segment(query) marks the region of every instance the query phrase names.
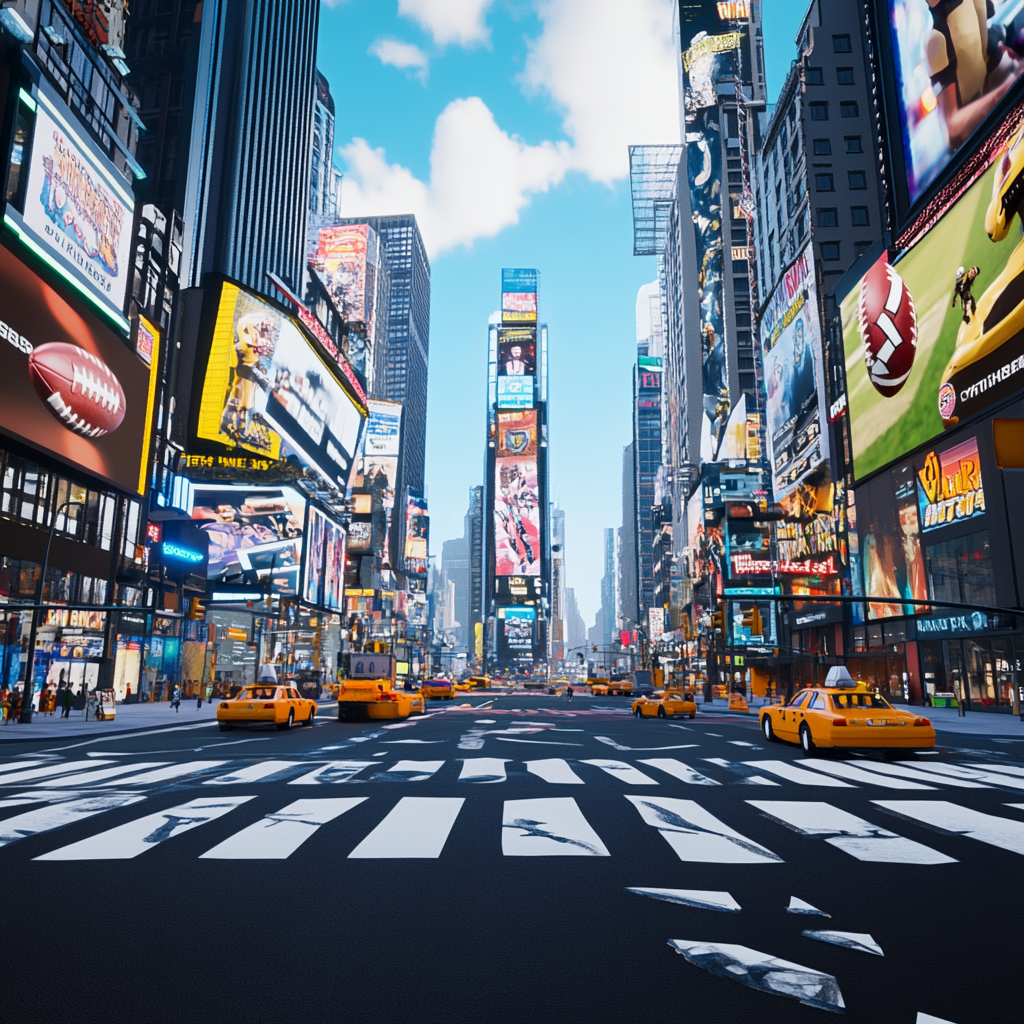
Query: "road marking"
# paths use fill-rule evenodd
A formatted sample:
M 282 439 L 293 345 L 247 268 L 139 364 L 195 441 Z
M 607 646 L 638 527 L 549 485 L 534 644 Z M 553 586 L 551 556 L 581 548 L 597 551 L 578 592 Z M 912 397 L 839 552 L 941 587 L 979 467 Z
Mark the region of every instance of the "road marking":
M 746 741 L 734 740 L 727 740 L 727 743 L 734 745 L 756 749 L 764 749 L 754 744 L 750 743 Z
M 145 800 L 142 795 L 111 795 L 93 796 L 76 800 L 67 800 L 20 814 L 0 822 L 0 847 L 8 845 L 21 839 L 75 823 L 107 810 L 130 805 Z M 35 798 L 39 800 L 55 798 L 58 794 L 46 794 Z
M 494 738 L 501 741 L 535 745 L 549 745 L 579 747 L 584 744 L 559 741 L 530 740 L 505 736 L 495 736 Z
M 1024 803 L 1009 803 L 1005 805 L 1017 809 L 1024 810 Z
M 388 745 L 406 744 L 425 745 L 449 742 L 445 740 L 427 740 L 412 738 L 408 739 L 402 739 L 391 741 L 383 741 Z
M 92 771 L 78 773 L 36 783 L 39 788 L 58 788 L 68 786 L 78 787 L 87 785 L 119 775 L 124 775 L 138 770 L 150 768 L 157 768 L 167 764 L 167 762 L 140 762 L 140 763 L 116 766 Z M 92 765 L 98 763 L 93 760 Z
M 1024 823 L 1015 820 L 987 814 L 946 801 L 919 800 L 915 801 L 876 800 L 872 802 L 903 818 L 924 824 L 946 834 L 958 835 L 974 839 L 980 842 L 1019 854 L 1024 856 Z
M 587 759 L 580 762 L 594 766 L 630 785 L 660 785 L 657 781 L 623 761 L 599 759 Z
M 224 796 L 201 798 L 146 816 L 35 858 L 44 861 L 95 860 L 119 860 L 132 859 L 163 842 L 223 816 L 255 796 Z
M 742 909 L 730 893 L 723 891 L 627 887 L 627 891 L 665 901 L 697 908 L 737 913 Z
M 605 845 L 586 819 L 573 797 L 505 800 L 502 833 L 502 851 L 505 856 L 610 856 Z
M 813 940 L 880 956 L 884 956 L 882 949 L 870 934 L 831 930 L 818 930 L 808 929 L 801 932 L 803 936 Z
M 310 772 L 290 781 L 288 785 L 306 785 L 339 784 L 350 781 L 354 776 L 367 767 L 379 767 L 379 762 L 369 761 L 337 760 L 328 762 Z M 383 751 L 382 754 L 373 756 L 385 756 Z
M 609 737 L 599 736 L 594 736 L 595 740 L 610 746 L 617 750 L 624 751 L 648 751 L 671 750 L 686 749 L 700 746 L 697 744 L 685 744 L 650 747 L 632 747 L 620 744 Z M 559 730 L 562 731 L 571 731 L 569 730 Z
M 767 778 L 743 764 L 737 764 L 721 758 L 706 758 L 702 759 L 741 776 L 743 781 L 739 784 L 767 786 L 780 786 L 778 782 Z
M 463 782 L 486 783 L 495 783 L 507 781 L 505 765 L 510 759 L 484 758 L 462 758 L 462 768 L 458 781 Z
M 131 786 L 164 782 L 221 766 L 228 762 L 221 760 L 211 761 L 197 760 L 157 769 L 126 780 L 119 780 L 105 783 L 103 787 L 118 786 Z
M 857 763 L 865 769 L 885 775 L 898 777 L 926 783 L 935 783 L 939 781 L 934 775 L 925 770 L 903 767 L 892 764 L 883 764 L 875 761 L 863 760 Z M 945 785 L 969 789 L 990 788 L 981 783 L 949 777 L 945 777 L 940 781 Z M 929 769 L 933 766 L 929 764 Z
M 378 773 L 372 776 L 370 781 L 383 782 L 415 782 L 424 781 L 430 778 L 445 764 L 445 760 L 435 761 L 425 761 L 403 760 L 398 762 L 385 772 Z
M 829 919 L 831 915 L 796 897 L 791 897 L 790 902 L 786 909 L 787 913 L 795 914 L 814 915 L 820 915 Z
M 50 765 L 5 775 L 0 783 L 5 786 L 30 780 L 71 773 L 77 770 L 92 768 L 99 765 L 116 763 L 109 760 L 99 760 L 91 759 Z
M 218 723 L 214 720 L 195 724 L 163 727 L 125 733 L 108 735 L 104 742 L 118 742 L 124 739 L 155 735 L 164 733 L 197 729 L 202 728 L 211 728 Z M 92 737 L 81 742 L 54 748 L 46 748 L 45 752 L 66 750 L 97 743 L 96 738 Z
M 920 769 L 924 771 L 932 772 L 944 776 L 952 776 L 974 780 L 986 784 L 1014 789 L 1024 790 L 1024 778 L 1019 778 L 997 771 L 987 771 L 942 763 L 930 763 Z
M 849 783 L 824 775 L 802 769 L 789 762 L 778 760 L 761 760 L 744 762 L 747 766 L 769 772 L 792 782 L 806 786 L 818 786 L 844 788 L 854 788 Z
M 944 1018 L 939 1018 L 935 1016 L 918 1011 L 915 1021 L 915 1024 L 952 1024 L 954 1023 Z
M 11 762 L 6 764 L 0 765 L 0 774 L 18 770 L 26 770 L 35 766 L 48 763 L 46 760 L 28 760 L 19 762 Z M 4 781 L 0 778 L 0 782 Z
M 969 767 L 995 772 L 1002 774 L 1007 774 L 1024 777 L 1024 768 L 1000 764 L 984 764 L 970 763 Z
M 884 777 L 848 763 L 827 761 L 819 758 L 808 758 L 799 760 L 797 764 L 856 782 L 887 788 L 906 790 L 932 790 L 936 787 L 896 778 Z
M 320 827 L 365 801 L 366 797 L 301 799 L 243 829 L 201 855 L 200 859 L 248 860 L 253 859 L 286 859 L 311 837 Z
M 639 763 L 662 770 L 671 776 L 689 784 L 704 785 L 720 785 L 719 782 L 704 775 L 682 762 L 672 758 L 653 758 L 649 759 L 640 759 Z
M 553 784 L 584 784 L 584 780 L 575 773 L 564 759 L 556 758 L 529 760 L 524 762 L 528 772 L 537 776 L 547 782 Z
M 781 863 L 782 859 L 766 848 L 735 831 L 713 816 L 694 801 L 683 799 L 626 795 L 626 799 L 634 804 L 645 823 L 657 828 L 681 860 L 690 862 L 733 863 Z
M 438 859 L 464 802 L 464 798 L 440 797 L 431 798 L 404 797 L 381 822 L 358 845 L 349 855 L 349 859 Z
M 956 863 L 956 860 L 926 846 L 898 835 L 824 802 L 756 801 L 746 802 L 784 825 L 803 835 L 819 838 L 859 860 L 874 862 L 916 864 L 920 865 Z
M 245 785 L 256 782 L 275 774 L 294 768 L 303 767 L 305 762 L 274 760 L 267 760 L 210 780 L 205 781 L 203 785 Z

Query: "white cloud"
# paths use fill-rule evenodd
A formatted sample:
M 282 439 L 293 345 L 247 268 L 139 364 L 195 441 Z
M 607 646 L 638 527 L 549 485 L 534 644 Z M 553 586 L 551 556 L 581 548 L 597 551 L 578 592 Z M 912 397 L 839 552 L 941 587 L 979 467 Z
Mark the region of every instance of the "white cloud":
M 382 64 L 405 70 L 413 71 L 421 81 L 425 81 L 429 70 L 429 60 L 427 54 L 417 46 L 392 38 L 380 38 L 371 45 L 368 52 L 379 59 Z
M 411 18 L 432 35 L 435 42 L 441 46 L 453 43 L 464 46 L 488 42 L 489 34 L 484 22 L 484 14 L 494 0 L 398 0 L 399 14 Z
M 563 128 L 573 142 L 574 168 L 601 182 L 609 183 L 628 174 L 628 144 L 679 142 L 677 62 L 672 32 L 672 0 L 538 0 L 537 8 L 544 30 L 531 44 L 523 80 L 529 89 L 546 93 L 564 113 Z
M 520 211 L 529 204 L 532 195 L 544 192 L 561 181 L 572 158 L 567 142 L 530 145 L 500 129 L 489 109 L 478 96 L 452 101 L 436 120 L 431 153 L 429 182 L 421 181 L 402 165 L 387 163 L 385 152 L 358 138 L 341 150 L 348 166 L 342 193 L 342 211 L 345 216 L 403 213 L 415 213 L 431 256 L 491 236 L 518 222 Z

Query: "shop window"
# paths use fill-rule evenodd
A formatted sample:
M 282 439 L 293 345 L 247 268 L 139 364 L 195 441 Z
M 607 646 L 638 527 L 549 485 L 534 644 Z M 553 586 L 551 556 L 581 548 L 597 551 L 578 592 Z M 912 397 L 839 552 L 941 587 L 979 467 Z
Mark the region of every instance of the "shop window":
M 929 596 L 934 599 L 974 605 L 994 605 L 996 601 L 990 543 L 988 530 L 984 530 L 963 537 L 926 547 L 925 556 L 929 587 Z

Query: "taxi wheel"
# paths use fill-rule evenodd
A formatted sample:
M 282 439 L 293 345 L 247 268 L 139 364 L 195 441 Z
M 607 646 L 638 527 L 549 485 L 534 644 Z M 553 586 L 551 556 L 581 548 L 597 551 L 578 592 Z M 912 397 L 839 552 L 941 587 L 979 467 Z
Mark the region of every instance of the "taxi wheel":
M 801 725 L 799 733 L 800 745 L 804 753 L 809 755 L 815 750 L 815 746 L 809 726 L 806 723 Z
M 283 731 L 290 729 L 294 722 L 294 711 L 290 709 L 287 721 L 283 723 L 277 723 L 277 729 Z
M 315 714 L 315 710 L 311 708 L 309 715 L 307 719 L 304 723 L 305 726 L 310 727 L 314 725 Z
M 769 742 L 778 742 L 777 737 L 774 731 L 770 717 L 766 714 L 762 720 L 762 730 L 766 740 Z
M 657 714 L 658 718 L 665 718 L 666 714 L 665 710 L 663 706 L 659 706 Z

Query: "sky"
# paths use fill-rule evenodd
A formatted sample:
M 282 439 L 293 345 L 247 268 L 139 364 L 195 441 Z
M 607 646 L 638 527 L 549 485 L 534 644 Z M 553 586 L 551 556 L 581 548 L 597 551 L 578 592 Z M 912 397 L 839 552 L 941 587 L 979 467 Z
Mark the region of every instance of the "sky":
M 431 528 L 430 551 L 440 561 L 443 540 L 462 536 L 470 487 L 482 483 L 485 442 L 487 323 L 499 303 L 502 267 L 536 267 L 540 272 L 539 318 L 549 326 L 550 499 L 566 511 L 566 574 L 588 626 L 600 606 L 603 528 L 621 526 L 622 449 L 631 441 L 631 373 L 636 354 L 636 290 L 656 277 L 654 257 L 633 257 L 627 146 L 679 141 L 678 85 L 672 33 L 672 0 L 322 0 L 318 60 L 336 102 L 335 163 L 343 172 L 342 215 L 416 214 L 431 260 L 431 316 L 426 469 Z M 768 99 L 774 99 L 787 73 L 804 7 L 789 0 L 763 0 Z

